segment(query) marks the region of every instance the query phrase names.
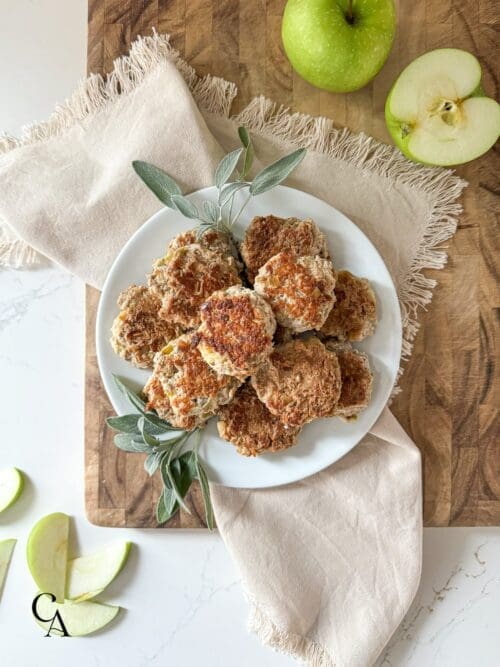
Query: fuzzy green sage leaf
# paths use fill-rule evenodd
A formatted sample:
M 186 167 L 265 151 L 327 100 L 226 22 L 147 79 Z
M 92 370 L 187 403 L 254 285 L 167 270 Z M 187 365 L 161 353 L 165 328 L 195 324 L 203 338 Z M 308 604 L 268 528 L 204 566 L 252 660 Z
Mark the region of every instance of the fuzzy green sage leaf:
M 106 421 L 107 425 L 114 430 L 124 433 L 139 435 L 139 430 L 137 424 L 139 418 L 139 414 L 129 414 L 131 415 L 116 416 L 107 418 Z
M 243 152 L 242 148 L 235 150 L 224 156 L 216 168 L 215 177 L 215 186 L 220 189 L 228 180 L 234 171 Z
M 163 456 L 161 452 L 153 452 L 147 456 L 144 462 L 144 467 L 148 475 L 152 476 L 156 471 L 161 463 L 162 457 Z
M 196 205 L 182 195 L 176 194 L 177 195 L 172 195 L 171 200 L 174 207 L 183 215 L 188 218 L 193 219 L 199 219 L 199 213 Z
M 133 161 L 132 164 L 133 169 L 154 194 L 167 206 L 172 207 L 171 196 L 183 194 L 180 187 L 168 174 L 161 169 L 147 162 L 141 161 Z
M 246 179 L 250 171 L 251 167 L 253 163 L 254 151 L 251 141 L 250 135 L 246 127 L 240 126 L 238 129 L 238 134 L 241 142 L 245 148 L 241 178 Z
M 151 447 L 147 444 L 142 441 L 134 438 L 138 437 L 130 434 L 120 433 L 114 436 L 114 442 L 117 447 L 122 450 L 126 452 L 130 452 L 137 453 L 139 452 L 144 453 L 151 451 Z
M 306 153 L 306 149 L 298 149 L 292 153 L 278 160 L 265 168 L 255 176 L 250 186 L 250 193 L 253 195 L 261 194 L 273 188 L 282 183 L 304 158 Z

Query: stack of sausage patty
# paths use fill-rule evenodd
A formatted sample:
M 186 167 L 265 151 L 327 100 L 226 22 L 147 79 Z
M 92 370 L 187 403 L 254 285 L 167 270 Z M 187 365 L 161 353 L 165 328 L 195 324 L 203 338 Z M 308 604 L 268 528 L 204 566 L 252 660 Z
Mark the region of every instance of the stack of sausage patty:
M 145 286 L 131 286 L 118 297 L 120 311 L 113 324 L 111 342 L 116 353 L 138 367 L 153 369 L 144 390 L 148 407 L 175 427 L 191 430 L 202 426 L 217 414 L 219 435 L 235 445 L 239 453 L 248 456 L 285 449 L 294 445 L 303 426 L 317 418 L 334 417 L 352 419 L 370 403 L 372 377 L 367 356 L 350 344 L 372 334 L 377 322 L 375 296 L 367 280 L 334 268 L 324 234 L 312 220 L 284 219 L 270 215 L 253 219 L 238 250 L 229 235 L 211 229 L 199 238 L 193 229 L 172 239 L 164 256 L 156 261 Z

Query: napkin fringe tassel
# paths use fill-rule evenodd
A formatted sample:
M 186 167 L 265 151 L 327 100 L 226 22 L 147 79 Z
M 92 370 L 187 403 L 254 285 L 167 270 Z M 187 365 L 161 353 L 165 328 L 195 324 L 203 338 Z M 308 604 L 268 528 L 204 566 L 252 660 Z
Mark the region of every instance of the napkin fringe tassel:
M 411 354 L 414 339 L 419 328 L 418 315 L 420 308 L 426 309 L 431 300 L 436 281 L 422 274 L 424 269 L 442 269 L 447 261 L 447 254 L 442 244 L 454 235 L 462 205 L 457 201 L 467 183 L 452 171 L 437 167 L 430 167 L 410 161 L 395 147 L 381 143 L 363 133 L 354 133 L 347 129 L 336 129 L 331 119 L 298 113 L 289 113 L 289 109 L 261 96 L 254 99 L 234 120 L 259 133 L 271 135 L 336 159 L 348 162 L 355 167 L 388 178 L 388 189 L 394 181 L 426 193 L 428 204 L 427 224 L 414 260 L 407 276 L 394 276 L 395 283 L 399 285 L 399 297 L 402 311 L 403 329 L 402 360 L 407 361 Z
M 278 628 L 274 622 L 265 614 L 254 601 L 251 606 L 248 624 L 249 631 L 257 635 L 261 642 L 272 649 L 289 656 L 308 665 L 310 667 L 334 667 L 334 663 L 328 652 L 319 644 L 311 640 L 300 635 L 288 632 Z
M 228 117 L 231 105 L 237 93 L 236 85 L 219 77 L 208 75 L 202 77 L 198 76 L 195 70 L 185 62 L 171 45 L 169 35 L 158 34 L 154 29 L 151 36 L 139 36 L 131 46 L 129 54 L 118 58 L 114 61 L 112 71 L 105 76 L 95 73 L 82 80 L 74 92 L 64 103 L 57 105 L 48 120 L 35 124 L 24 125 L 18 138 L 8 134 L 0 134 L 0 154 L 25 146 L 45 141 L 62 134 L 70 128 L 103 109 L 118 98 L 133 92 L 156 67 L 167 59 L 173 61 L 186 82 L 200 108 L 206 111 L 223 116 Z M 17 269 L 31 267 L 46 260 L 21 239 L 16 237 L 10 230 L 6 222 L 0 217 L 0 266 Z

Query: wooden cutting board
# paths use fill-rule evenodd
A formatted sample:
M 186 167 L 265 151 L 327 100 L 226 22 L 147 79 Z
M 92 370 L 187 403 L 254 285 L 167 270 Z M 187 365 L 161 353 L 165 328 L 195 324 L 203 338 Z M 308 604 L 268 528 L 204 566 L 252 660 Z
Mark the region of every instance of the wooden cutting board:
M 497 183 L 494 175 L 500 173 L 497 154 L 492 150 L 488 155 L 456 171 L 470 182 L 464 197 L 465 211 L 454 239 L 449 242 L 449 263 L 444 270 L 427 273 L 439 281 L 431 308 L 421 316 L 422 325 L 393 410 L 421 450 L 423 457 L 425 524 L 431 526 L 500 525 L 500 468 L 498 414 L 500 383 L 495 352 L 500 304 L 498 285 L 499 237 L 495 220 Z M 174 45 L 201 74 L 211 73 L 236 82 L 240 91 L 233 110 L 241 109 L 254 95 L 263 94 L 298 111 L 331 117 L 338 125 L 365 132 L 388 143 L 383 111 L 387 93 L 397 73 L 415 57 L 432 48 L 451 46 L 472 50 L 483 63 L 485 90 L 492 96 L 498 95 L 495 65 L 498 61 L 495 33 L 499 18 L 495 5 L 487 0 L 429 0 L 399 2 L 398 34 L 392 53 L 381 74 L 365 89 L 349 95 L 330 94 L 313 88 L 294 73 L 282 51 L 279 28 L 285 0 L 89 0 L 88 72 L 107 73 L 116 57 L 127 52 L 136 35 L 149 33 L 152 28 L 171 34 Z M 87 330 L 85 418 L 86 504 L 89 520 L 103 526 L 155 527 L 154 508 L 161 484 L 145 474 L 141 455 L 126 455 L 116 449 L 104 419 L 113 412 L 101 385 L 96 363 L 94 333 L 98 292 L 87 288 Z M 167 527 L 203 527 L 203 510 L 199 489 L 192 491 L 188 501 L 194 514 L 180 513 Z

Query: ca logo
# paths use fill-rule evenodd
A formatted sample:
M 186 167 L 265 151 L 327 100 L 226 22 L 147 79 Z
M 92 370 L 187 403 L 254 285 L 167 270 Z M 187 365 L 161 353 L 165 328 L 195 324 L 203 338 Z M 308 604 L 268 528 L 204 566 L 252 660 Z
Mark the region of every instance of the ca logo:
M 38 614 L 37 606 L 40 599 L 44 596 L 48 596 L 52 602 L 56 602 L 56 598 L 53 594 L 47 593 L 41 593 L 35 597 L 32 604 L 32 612 L 36 619 L 44 623 L 50 623 L 47 633 L 44 637 L 50 637 L 52 632 L 58 636 L 69 637 L 70 635 L 67 630 L 59 610 L 56 610 L 52 618 L 43 618 Z

